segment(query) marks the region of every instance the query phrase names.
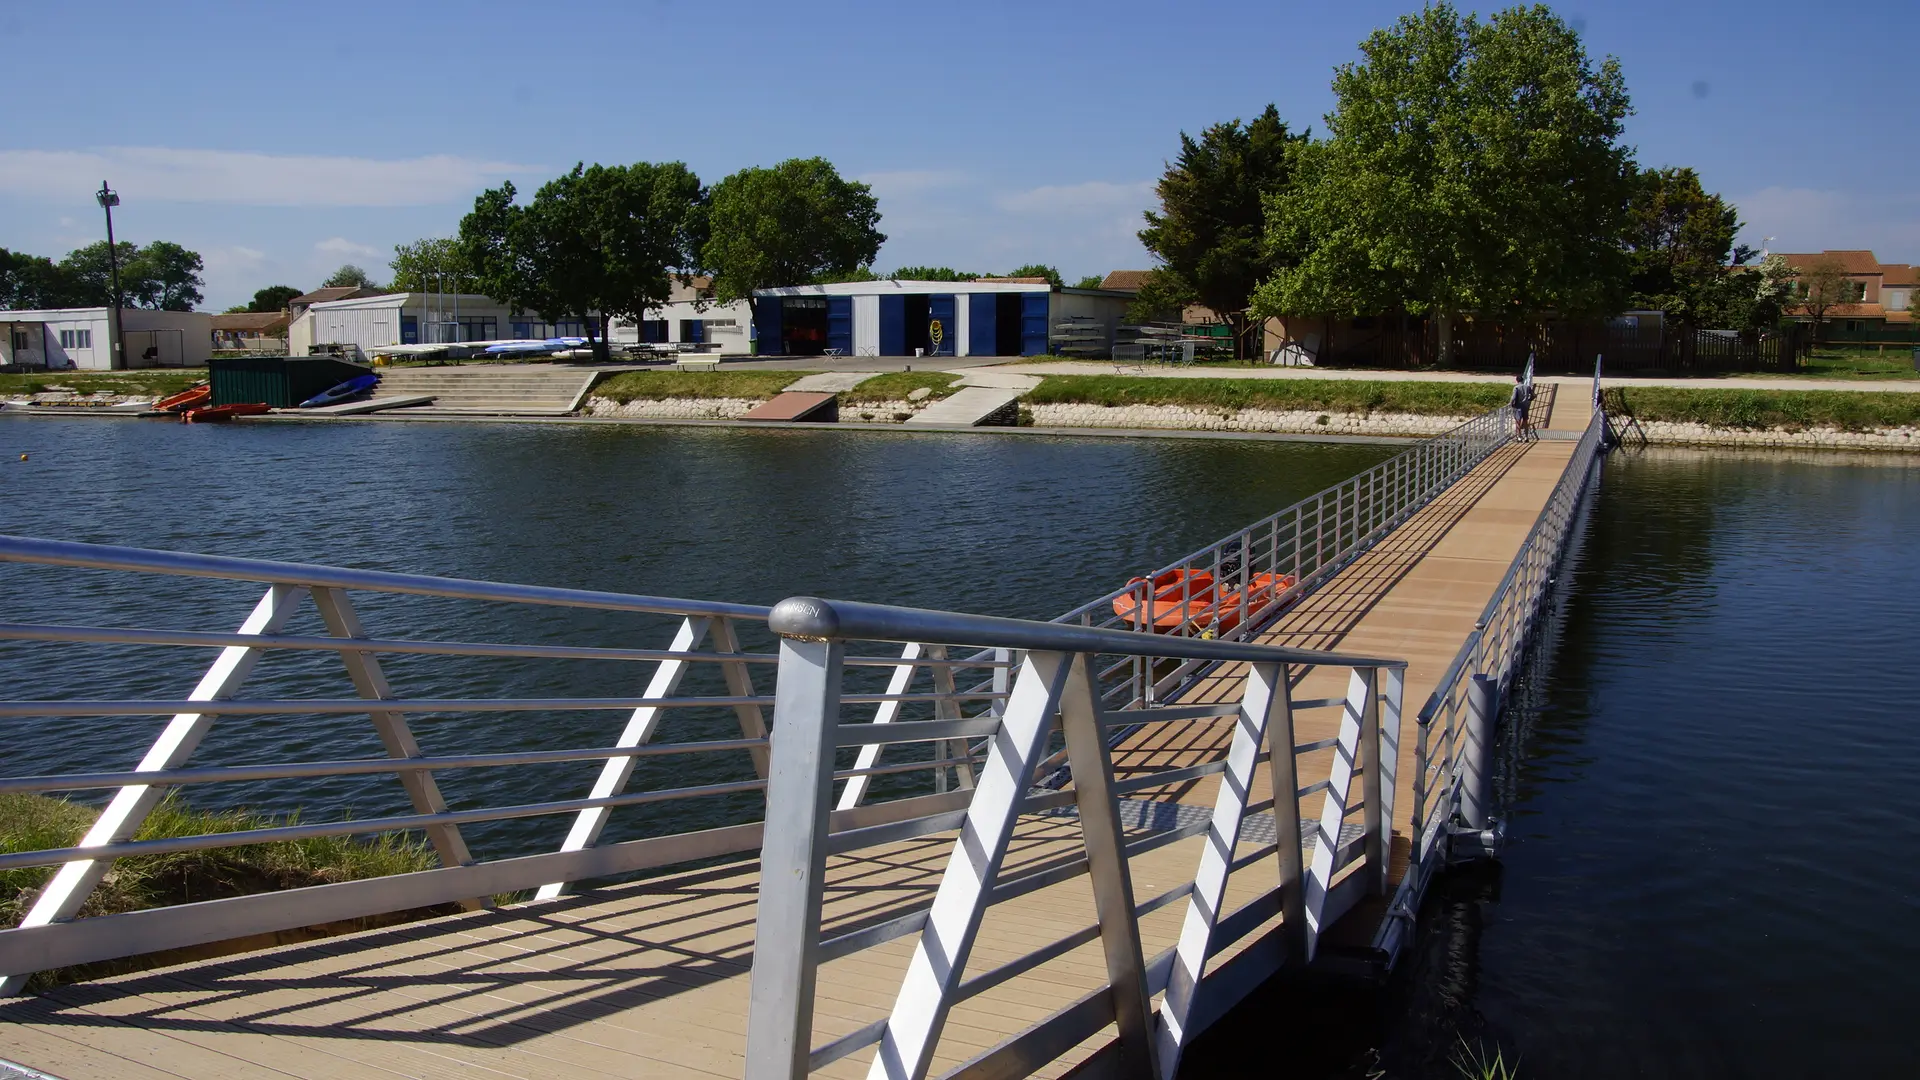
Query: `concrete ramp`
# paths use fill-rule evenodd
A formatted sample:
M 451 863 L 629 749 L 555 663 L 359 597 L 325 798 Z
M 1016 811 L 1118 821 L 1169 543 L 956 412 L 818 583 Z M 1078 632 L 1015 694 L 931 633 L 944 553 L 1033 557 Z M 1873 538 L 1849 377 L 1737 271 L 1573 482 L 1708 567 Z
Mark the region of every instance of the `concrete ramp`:
M 907 426 L 1012 426 L 1017 423 L 1017 401 L 1025 394 L 1025 389 L 968 386 L 941 401 L 933 403 L 903 423 Z
M 837 422 L 837 395 L 832 393 L 787 391 L 781 393 L 742 416 L 742 420 L 777 422 Z
M 300 412 L 307 415 L 353 415 L 370 413 L 398 408 L 428 405 L 435 400 L 434 395 L 420 395 L 375 397 L 364 400 L 302 410 Z

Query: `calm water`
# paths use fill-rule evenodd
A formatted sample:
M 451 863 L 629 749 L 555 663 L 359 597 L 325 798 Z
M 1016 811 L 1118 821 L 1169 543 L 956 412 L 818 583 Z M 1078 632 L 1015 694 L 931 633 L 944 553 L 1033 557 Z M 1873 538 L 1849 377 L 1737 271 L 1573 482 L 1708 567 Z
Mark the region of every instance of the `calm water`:
M 401 424 L 226 426 L 0 417 L 0 532 L 467 577 L 766 604 L 800 593 L 1033 617 L 1051 617 L 1390 455 L 1391 447 L 1267 442 L 963 436 L 607 426 Z M 260 591 L 217 582 L 0 566 L 0 618 L 232 631 Z M 355 601 L 371 634 L 664 648 L 674 627 L 659 618 L 358 595 Z M 0 697 L 184 697 L 211 656 L 203 651 L 0 643 Z M 398 693 L 414 696 L 634 696 L 645 683 L 636 665 L 388 657 L 382 663 Z M 152 738 L 154 719 L 0 720 L 6 774 L 129 767 Z M 202 765 L 381 754 L 365 716 L 236 718 L 217 724 L 193 760 Z M 488 752 L 607 745 L 624 719 L 606 712 L 538 717 L 486 714 L 415 718 L 416 734 L 428 752 Z M 350 809 L 358 816 L 406 810 L 397 783 L 360 778 L 200 788 L 193 797 L 280 812 Z M 456 807 L 584 795 L 595 766 L 446 773 L 441 784 Z M 245 696 L 352 694 L 331 657 L 279 653 L 261 662 Z M 612 835 L 632 836 L 758 816 L 760 796 L 751 795 L 617 814 Z M 635 786 L 677 786 L 750 777 L 744 755 L 642 761 Z M 551 849 L 565 830 L 556 818 L 483 827 L 468 834 L 479 852 Z M 673 713 L 661 738 L 737 737 L 731 714 Z M 309 611 L 288 632 L 325 632 Z M 720 691 L 694 677 L 686 689 Z
M 1269 992 L 1213 1032 L 1190 1074 L 1278 1076 L 1271 1041 L 1324 1049 L 1316 1067 L 1289 1075 L 1450 1077 L 1459 1039 L 1520 1056 L 1522 1077 L 1769 1077 L 1910 1075 L 1914 1067 L 1908 1003 L 1920 995 L 1920 869 L 1913 775 L 1920 767 L 1920 651 L 1910 639 L 1920 588 L 1920 468 L 1906 462 L 1668 451 L 1614 456 L 1546 640 L 1511 711 L 1505 791 L 1512 841 L 1500 866 L 1452 875 L 1428 908 L 1420 941 L 1386 995 L 1354 995 L 1333 987 Z M 1383 448 L 1256 443 L 442 425 L 200 427 L 108 421 L 0 420 L 0 531 L 534 582 L 767 602 L 798 591 L 1043 617 L 1380 459 Z M 253 597 L 220 584 L 163 582 L 136 599 L 119 578 L 0 568 L 0 617 L 231 629 Z M 100 656 L 0 642 L 0 696 L 32 696 L 182 693 L 194 675 L 146 650 Z M 652 644 L 665 636 L 659 624 L 528 611 L 511 616 L 372 597 L 361 608 L 373 632 Z M 3 730 L 6 773 L 126 765 L 151 735 L 152 721 L 66 721 Z M 388 669 L 403 692 L 532 691 L 632 693 L 630 669 L 501 670 L 395 659 Z M 296 719 L 225 724 L 202 749 L 208 762 L 378 752 L 360 721 Z M 420 725 L 428 750 L 582 745 L 607 719 L 550 731 L 481 716 Z M 349 802 L 358 814 L 401 809 L 384 788 L 275 785 L 232 795 L 270 809 Z M 262 665 L 261 685 L 298 690 L 339 686 L 336 673 Z M 456 804 L 496 801 L 502 781 L 455 773 L 445 783 Z M 583 790 L 583 769 L 520 775 L 544 794 Z M 475 842 L 495 852 L 553 840 L 504 828 Z M 652 831 L 629 814 L 617 834 Z
M 1464 1040 L 1520 1059 L 1523 1078 L 1896 1076 L 1915 1074 L 1911 1004 L 1920 994 L 1920 862 L 1915 773 L 1920 772 L 1920 649 L 1913 640 L 1920 581 L 1920 462 L 1667 451 L 1613 456 L 1577 563 L 1564 583 L 1556 636 L 1535 657 L 1507 746 L 1510 846 L 1498 867 L 1456 875 L 1429 908 L 1421 944 L 1385 1000 L 1354 999 L 1335 990 L 1271 995 L 1222 1031 L 1207 1060 L 1225 1072 L 1278 1075 L 1246 1054 L 1278 1006 L 1339 1031 L 1321 1064 L 1323 1075 L 1458 1077 L 1447 1061 Z M 1339 1004 L 1375 1010 L 1362 1031 L 1329 1014 Z

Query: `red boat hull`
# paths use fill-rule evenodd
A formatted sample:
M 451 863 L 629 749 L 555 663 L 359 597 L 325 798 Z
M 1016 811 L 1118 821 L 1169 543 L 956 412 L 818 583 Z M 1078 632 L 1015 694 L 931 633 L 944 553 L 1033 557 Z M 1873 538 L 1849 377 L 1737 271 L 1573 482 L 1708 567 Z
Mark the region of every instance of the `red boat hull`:
M 182 413 L 182 421 L 190 423 L 221 422 L 228 421 L 236 417 L 260 415 L 271 411 L 270 407 L 261 403 L 236 403 L 224 405 L 190 409 Z
M 1245 614 L 1257 614 L 1297 580 L 1291 575 L 1254 574 L 1244 588 L 1220 592 L 1211 572 L 1175 570 L 1158 575 L 1150 582 L 1145 578 L 1135 578 L 1129 583 L 1135 589 L 1113 600 L 1113 611 L 1137 630 L 1151 629 L 1155 633 L 1171 633 L 1186 628 L 1197 634 L 1221 634 L 1237 626 Z

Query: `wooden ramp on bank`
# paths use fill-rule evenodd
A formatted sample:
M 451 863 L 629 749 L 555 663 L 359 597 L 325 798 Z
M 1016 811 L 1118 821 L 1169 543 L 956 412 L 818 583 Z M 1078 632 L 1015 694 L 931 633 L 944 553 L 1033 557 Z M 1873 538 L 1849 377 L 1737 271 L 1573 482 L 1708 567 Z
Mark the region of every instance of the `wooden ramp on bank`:
M 100 980 L 0 1004 L 0 1056 L 63 1078 L 468 1077 L 736 1077 L 742 1075 L 759 864 L 746 860 L 544 903 L 440 918 L 399 927 Z M 1262 637 L 1271 643 L 1407 658 L 1408 722 L 1473 627 L 1576 449 L 1571 441 L 1542 441 L 1504 446 L 1280 618 Z M 1025 1075 L 1005 1068 L 1024 1052 L 1006 1041 L 1105 984 L 1108 974 L 1097 936 L 958 1005 L 943 1034 L 931 1075 Z M 829 860 L 823 937 L 875 925 L 926 906 L 953 847 L 949 831 Z M 888 1015 L 915 939 L 912 935 L 827 963 L 820 972 L 812 1042 L 817 1048 Z M 990 908 L 969 970 L 986 970 L 1083 928 L 1095 918 L 1090 879 L 1080 875 Z M 1217 759 L 1228 743 L 1230 722 L 1159 723 L 1120 745 L 1115 768 L 1127 774 Z M 1077 820 L 1063 815 L 1023 818 L 1000 879 L 1066 864 L 1084 854 Z M 1205 835 L 1159 846 L 1129 858 L 1136 896 L 1144 900 L 1192 879 Z M 1144 793 L 1131 825 L 1211 807 L 1214 779 Z M 1178 940 L 1184 903 L 1169 903 L 1140 919 L 1142 946 L 1151 965 Z M 1402 739 L 1392 879 L 1404 872 L 1414 739 Z M 1326 944 L 1363 946 L 1372 939 L 1384 905 L 1374 900 L 1334 924 Z M 1074 1047 L 1051 1048 L 1038 1076 L 1062 1076 L 1111 1041 L 1112 1027 Z M 1323 710 L 1298 715 L 1296 734 L 1302 744 L 1333 736 L 1340 718 Z M 864 1077 L 872 1055 L 869 1049 L 824 1066 L 817 1076 Z M 1245 874 L 1229 878 L 1226 911 L 1246 905 L 1260 888 Z M 1236 672 L 1222 671 L 1183 700 L 1227 697 Z M 1270 819 L 1264 836 L 1250 827 L 1236 855 L 1272 842 Z M 1275 915 L 1237 940 L 1248 949 L 1279 921 Z M 1302 781 L 1325 775 L 1326 765 L 1302 759 Z M 1209 970 L 1232 966 L 1230 949 Z

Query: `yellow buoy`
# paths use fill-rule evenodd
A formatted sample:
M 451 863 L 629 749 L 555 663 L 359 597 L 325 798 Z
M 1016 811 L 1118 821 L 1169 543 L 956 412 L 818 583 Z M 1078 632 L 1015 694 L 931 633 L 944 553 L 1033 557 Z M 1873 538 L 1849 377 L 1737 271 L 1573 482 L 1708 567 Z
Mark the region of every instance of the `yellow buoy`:
M 20 454 L 20 461 L 28 461 L 28 454 L 24 452 Z

